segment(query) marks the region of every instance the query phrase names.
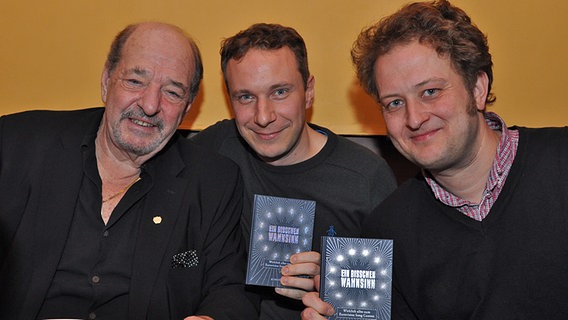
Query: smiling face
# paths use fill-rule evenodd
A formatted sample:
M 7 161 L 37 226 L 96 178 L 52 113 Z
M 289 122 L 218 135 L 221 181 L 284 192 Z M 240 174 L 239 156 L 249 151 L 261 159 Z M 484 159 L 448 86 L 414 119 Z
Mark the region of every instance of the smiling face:
M 483 73 L 478 76 L 478 80 L 472 92 L 467 91 L 462 78 L 455 70 L 447 57 L 441 56 L 429 46 L 412 40 L 410 43 L 397 45 L 386 54 L 378 58 L 374 68 L 377 87 L 388 132 L 395 146 L 407 159 L 432 172 L 438 172 L 464 167 L 471 163 L 482 146 L 480 144 L 481 126 L 484 122 L 483 114 L 479 111 L 484 109 L 487 92 L 487 76 Z
M 303 80 L 293 53 L 287 46 L 276 50 L 251 49 L 239 60 L 232 59 L 227 63 L 226 74 L 227 85 L 231 102 L 235 115 L 236 124 L 241 135 L 254 150 L 260 158 L 273 165 L 287 165 L 302 161 L 311 156 L 306 121 L 306 109 L 312 105 L 314 78 L 310 77 L 306 86 Z
M 146 156 L 155 154 L 163 147 L 174 133 L 189 109 L 189 86 L 191 77 L 194 71 L 192 53 L 188 40 L 178 31 L 169 26 L 152 23 L 139 25 L 126 42 L 123 47 L 120 61 L 112 72 L 105 68 L 102 78 L 102 98 L 106 108 L 101 128 L 105 139 L 119 150 L 134 156 Z

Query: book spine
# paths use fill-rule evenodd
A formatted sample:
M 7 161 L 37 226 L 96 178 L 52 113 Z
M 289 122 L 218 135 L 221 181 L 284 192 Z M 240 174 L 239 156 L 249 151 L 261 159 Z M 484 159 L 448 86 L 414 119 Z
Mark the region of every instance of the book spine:
M 327 266 L 326 262 L 327 258 L 327 252 L 326 247 L 327 249 L 328 236 L 321 236 L 321 244 L 320 248 L 321 252 L 320 275 L 320 290 L 319 295 L 321 300 L 322 299 L 323 300 L 326 288 L 325 285 L 325 278 L 327 270 L 326 271 Z

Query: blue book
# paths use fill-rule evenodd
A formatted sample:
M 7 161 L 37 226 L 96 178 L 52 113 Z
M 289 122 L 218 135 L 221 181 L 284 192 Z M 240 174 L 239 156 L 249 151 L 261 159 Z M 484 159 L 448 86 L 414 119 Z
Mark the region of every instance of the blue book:
M 273 287 L 284 287 L 280 284 L 281 268 L 290 263 L 290 256 L 297 253 L 311 250 L 312 246 L 313 231 L 316 201 L 260 195 L 254 195 L 253 213 L 246 279 L 246 284 Z
M 322 236 L 322 260 L 321 264 L 320 295 L 321 299 L 331 304 L 337 312 L 328 319 L 337 320 L 352 320 L 356 319 L 375 320 L 386 320 L 391 319 L 391 300 L 392 278 L 393 244 L 392 240 L 361 238 L 354 238 L 332 237 Z

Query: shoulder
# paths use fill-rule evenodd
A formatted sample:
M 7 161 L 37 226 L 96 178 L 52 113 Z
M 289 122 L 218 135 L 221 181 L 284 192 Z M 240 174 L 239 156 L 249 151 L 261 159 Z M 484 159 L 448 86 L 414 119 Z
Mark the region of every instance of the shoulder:
M 220 146 L 225 140 L 229 139 L 233 139 L 239 135 L 236 126 L 235 122 L 232 118 L 231 120 L 226 119 L 218 122 L 206 128 L 194 135 L 191 139 L 193 141 L 197 144 L 205 146 L 209 148 L 213 146 Z
M 0 117 L 0 135 L 5 141 L 15 137 L 23 143 L 26 142 L 42 141 L 46 139 L 51 139 L 56 137 L 58 133 L 63 131 L 74 132 L 79 136 L 83 132 L 94 125 L 98 125 L 104 112 L 104 108 L 91 108 L 86 109 L 67 111 L 56 111 L 42 110 L 28 111 L 7 115 Z
M 393 171 L 387 162 L 383 157 L 367 148 L 344 137 L 338 136 L 337 155 L 337 160 L 356 171 L 360 172 L 362 174 L 370 177 L 370 179 L 379 179 L 374 183 L 389 184 L 394 188 L 396 185 L 396 180 Z
M 519 131 L 520 139 L 526 138 L 527 139 L 544 139 L 548 141 L 567 141 L 565 140 L 568 136 L 568 126 L 564 127 L 552 127 L 534 128 L 530 128 L 518 126 L 515 126 L 510 129 L 515 129 Z
M 207 147 L 197 143 L 192 139 L 188 139 L 178 136 L 175 142 L 177 145 L 184 162 L 189 163 L 193 166 L 198 166 L 204 169 L 206 168 L 227 167 L 232 170 L 237 165 L 232 160 Z
M 202 132 L 208 133 L 217 132 L 236 132 L 236 127 L 235 120 L 233 119 L 223 119 L 208 127 L 201 131 Z
M 181 170 L 178 174 L 174 168 L 178 165 L 170 159 L 162 163 L 161 167 L 167 170 L 174 170 L 173 175 L 180 177 L 186 180 L 194 191 L 196 197 L 200 198 L 215 199 L 221 199 L 233 193 L 237 190 L 237 194 L 242 194 L 242 178 L 240 168 L 230 159 L 202 146 L 199 145 L 188 139 L 178 136 L 175 145 L 178 150 L 183 163 Z
M 386 164 L 385 160 L 377 153 L 374 152 L 369 148 L 342 136 L 337 136 L 337 142 L 338 154 L 343 161 L 352 162 L 354 161 L 363 163 L 374 164 Z
M 217 152 L 231 159 L 240 165 L 249 162 L 249 154 L 254 154 L 254 152 L 240 135 L 236 127 L 235 120 L 222 120 L 194 135 L 191 139 L 194 143 L 203 147 L 209 150 Z
M 429 207 L 431 207 L 435 200 L 422 176 L 419 174 L 414 177 L 407 180 L 394 191 L 383 201 L 376 207 L 365 222 L 363 234 L 367 236 L 376 236 L 377 232 L 381 236 L 391 236 L 394 231 L 408 229 L 415 225 L 419 225 L 422 218 L 428 216 L 427 212 Z
M 41 128 L 49 128 L 66 127 L 73 124 L 70 121 L 86 122 L 93 118 L 101 118 L 105 108 L 91 108 L 89 109 L 85 109 L 65 111 L 45 110 L 40 110 L 26 111 L 2 116 L 0 119 L 4 126 L 19 126 Z
M 386 165 L 385 160 L 379 155 L 375 153 L 368 148 L 361 145 L 342 136 L 340 136 L 328 129 L 314 124 L 310 124 L 310 127 L 324 134 L 328 137 L 328 141 L 322 152 L 329 152 L 331 156 L 331 160 L 338 163 L 352 167 L 354 163 L 364 167 L 371 166 L 381 166 Z
M 350 175 L 356 176 L 362 181 L 366 181 L 370 189 L 381 194 L 381 198 L 386 194 L 390 193 L 396 186 L 396 180 L 393 171 L 385 160 L 378 154 L 372 151 L 368 148 L 350 140 L 343 136 L 339 136 L 328 129 L 314 124 L 309 124 L 312 128 L 327 135 L 328 139 L 327 143 L 317 156 L 318 162 L 322 161 L 329 170 L 341 171 Z
M 519 137 L 517 150 L 511 171 L 510 176 L 522 178 L 525 181 L 531 181 L 535 179 L 546 181 L 549 189 L 555 182 L 561 186 L 565 184 L 568 165 L 568 127 L 527 128 L 523 127 L 511 127 L 519 131 Z M 513 181 L 511 177 L 506 179 Z
M 334 151 L 329 159 L 334 165 L 338 165 L 372 178 L 378 177 L 382 180 L 391 178 L 394 184 L 394 175 L 391 168 L 383 157 L 379 154 L 374 152 L 369 148 L 342 136 L 336 136 L 336 146 Z
M 423 176 L 420 172 L 417 175 L 409 179 L 403 183 L 389 196 L 381 206 L 383 206 L 386 208 L 391 208 L 396 210 L 401 207 L 403 204 L 407 207 L 414 205 L 414 201 L 402 201 L 410 198 L 418 200 L 421 199 L 428 199 L 433 198 L 433 194 L 431 194 L 430 189 Z
M 527 152 L 535 156 L 547 156 L 549 153 L 554 154 L 562 154 L 566 155 L 568 152 L 568 127 L 551 127 L 537 128 L 515 127 L 510 128 L 515 129 L 519 131 L 519 145 L 518 149 L 522 154 Z

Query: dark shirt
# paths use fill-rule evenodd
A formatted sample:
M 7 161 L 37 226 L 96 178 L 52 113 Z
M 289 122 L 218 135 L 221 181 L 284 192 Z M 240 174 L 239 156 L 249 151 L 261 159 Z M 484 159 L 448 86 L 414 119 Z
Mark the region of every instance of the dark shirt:
M 129 276 L 128 319 L 182 319 L 191 315 L 208 315 L 216 320 L 253 319 L 258 317 L 254 301 L 249 300 L 244 290 L 244 247 L 238 225 L 242 202 L 242 184 L 237 166 L 229 160 L 207 151 L 176 133 L 164 148 L 144 165 L 140 181 L 132 187 L 118 205 L 108 228 L 111 245 L 121 246 L 120 228 L 130 225 L 123 220 L 132 215 L 141 215 L 135 223 L 137 236 Z M 103 115 L 104 107 L 71 111 L 32 111 L 0 117 L 0 319 L 37 319 L 59 266 L 64 266 L 63 256 L 73 223 L 84 178 L 87 183 L 81 146 L 87 134 L 94 137 Z M 108 267 L 117 264 L 98 257 L 104 253 L 95 252 L 97 262 Z M 109 272 L 104 269 L 100 276 L 101 284 L 105 284 Z M 104 231 L 102 225 L 94 237 L 98 244 Z M 90 212 L 100 220 L 100 206 Z M 97 308 L 98 318 L 105 319 L 121 317 L 106 317 Z M 110 255 L 115 248 L 109 248 L 104 251 Z M 111 309 L 110 302 L 104 305 L 107 310 Z M 100 202 L 100 189 L 95 199 Z M 118 220 L 119 212 L 127 212 Z M 126 249 L 116 250 L 128 254 Z
M 115 319 L 126 319 L 128 314 L 128 298 L 134 248 L 135 249 L 140 213 L 144 202 L 141 198 L 149 189 L 151 178 L 143 174 L 143 178 L 130 188 L 116 207 L 106 226 L 101 218 L 101 180 L 98 173 L 95 152 L 94 135 L 86 137 L 82 145 L 83 163 L 83 178 L 72 224 L 64 251 L 53 280 L 39 314 L 40 319 L 48 318 Z
M 223 120 L 201 132 L 193 138 L 195 142 L 220 153 L 237 163 L 241 169 L 245 188 L 241 224 L 246 241 L 250 240 L 254 194 L 312 200 L 316 200 L 316 210 L 313 234 L 312 250 L 320 251 L 320 237 L 326 235 L 333 235 L 347 237 L 360 235 L 363 221 L 368 215 L 396 186 L 394 176 L 386 161 L 369 150 L 346 139 L 338 136 L 328 129 L 312 124 L 311 128 L 325 134 L 328 138 L 324 147 L 314 156 L 302 162 L 285 166 L 274 166 L 261 161 L 239 134 L 234 120 Z M 298 319 L 304 307 L 300 300 L 294 300 L 275 294 L 273 288 L 252 286 L 248 289 L 262 296 L 261 319 L 281 320 Z

